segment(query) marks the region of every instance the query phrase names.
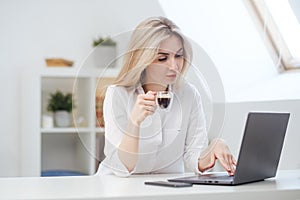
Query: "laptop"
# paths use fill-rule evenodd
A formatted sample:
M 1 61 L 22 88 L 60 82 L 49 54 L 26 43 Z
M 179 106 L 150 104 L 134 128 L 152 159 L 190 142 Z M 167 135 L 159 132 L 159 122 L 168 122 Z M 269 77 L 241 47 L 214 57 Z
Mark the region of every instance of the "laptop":
M 213 173 L 168 179 L 168 181 L 175 182 L 183 182 L 197 184 L 224 185 L 236 185 L 259 181 L 276 176 L 277 169 L 286 132 L 290 114 L 288 113 L 266 113 L 250 112 L 248 115 L 245 128 L 236 169 L 234 176 L 230 176 L 226 173 Z

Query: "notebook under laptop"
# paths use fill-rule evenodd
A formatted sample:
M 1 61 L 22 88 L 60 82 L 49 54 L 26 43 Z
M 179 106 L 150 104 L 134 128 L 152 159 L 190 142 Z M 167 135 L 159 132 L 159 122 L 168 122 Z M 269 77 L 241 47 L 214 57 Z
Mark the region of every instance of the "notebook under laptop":
M 239 155 L 238 162 L 234 176 L 230 176 L 226 173 L 214 173 L 202 175 L 196 175 L 194 176 L 169 179 L 168 181 L 179 182 L 186 182 L 196 184 L 232 185 L 235 185 L 264 180 L 264 179 L 274 177 L 276 173 L 280 157 L 286 131 L 290 114 L 288 113 L 255 113 L 253 112 L 248 114 L 242 142 Z

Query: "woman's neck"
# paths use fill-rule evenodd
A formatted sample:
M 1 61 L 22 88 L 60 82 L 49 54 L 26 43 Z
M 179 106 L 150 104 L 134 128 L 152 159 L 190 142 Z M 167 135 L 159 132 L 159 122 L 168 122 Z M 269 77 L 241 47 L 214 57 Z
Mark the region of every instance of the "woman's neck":
M 145 94 L 146 93 L 149 91 L 165 91 L 169 88 L 168 87 L 166 84 L 165 86 L 160 84 L 143 84 L 143 86 L 142 86 L 144 90 Z

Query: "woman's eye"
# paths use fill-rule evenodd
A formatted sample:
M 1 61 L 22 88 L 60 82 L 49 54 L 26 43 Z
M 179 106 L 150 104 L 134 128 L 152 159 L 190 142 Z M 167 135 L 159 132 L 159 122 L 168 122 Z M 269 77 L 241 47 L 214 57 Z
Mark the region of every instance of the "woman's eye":
M 167 60 L 167 57 L 161 57 L 157 59 L 159 60 L 158 61 L 162 62 Z
M 183 56 L 183 54 L 177 54 L 176 53 L 175 58 L 182 58 Z

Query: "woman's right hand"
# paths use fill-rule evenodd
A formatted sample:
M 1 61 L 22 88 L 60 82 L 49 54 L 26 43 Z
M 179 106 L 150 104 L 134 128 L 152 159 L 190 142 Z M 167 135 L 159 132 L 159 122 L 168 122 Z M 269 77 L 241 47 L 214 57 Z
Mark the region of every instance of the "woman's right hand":
M 142 123 L 147 116 L 151 115 L 155 112 L 156 108 L 156 103 L 155 99 L 156 93 L 157 92 L 149 91 L 145 94 L 138 94 L 136 102 L 131 113 L 131 117 L 132 123 L 138 126 Z

